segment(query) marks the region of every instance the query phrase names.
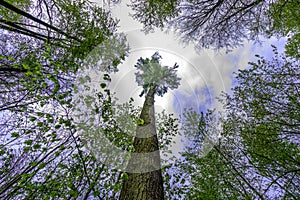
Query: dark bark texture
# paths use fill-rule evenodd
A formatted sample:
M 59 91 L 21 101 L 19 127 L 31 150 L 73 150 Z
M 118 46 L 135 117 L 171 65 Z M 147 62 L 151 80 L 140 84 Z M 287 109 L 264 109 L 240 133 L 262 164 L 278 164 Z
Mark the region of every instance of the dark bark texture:
M 154 104 L 154 97 L 156 86 L 151 86 L 147 94 L 140 117 L 145 122 L 137 127 L 136 136 L 134 141 L 134 145 L 135 151 L 132 155 L 129 161 L 127 168 L 128 179 L 124 181 L 119 200 L 164 200 L 163 183 L 161 170 L 159 149 L 158 142 L 155 125 Z

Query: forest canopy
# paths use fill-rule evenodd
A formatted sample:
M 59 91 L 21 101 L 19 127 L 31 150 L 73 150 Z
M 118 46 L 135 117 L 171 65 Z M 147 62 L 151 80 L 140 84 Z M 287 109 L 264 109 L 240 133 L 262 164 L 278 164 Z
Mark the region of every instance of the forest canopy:
M 112 73 L 118 73 L 120 66 L 131 54 L 126 36 L 118 30 L 118 19 L 114 18 L 110 10 L 94 2 L 77 0 L 5 0 L 0 2 L 0 194 L 0 199 L 116 199 L 126 197 L 130 192 L 141 191 L 141 196 L 155 195 L 162 199 L 298 199 L 300 195 L 300 67 L 299 63 L 300 29 L 300 5 L 298 0 L 273 0 L 269 1 L 255 0 L 216 0 L 212 1 L 196 0 L 132 0 L 128 3 L 132 18 L 143 24 L 145 33 L 159 29 L 176 32 L 184 42 L 194 44 L 196 49 L 210 48 L 231 50 L 243 44 L 245 40 L 260 41 L 264 38 L 277 37 L 286 39 L 285 52 L 279 53 L 276 46 L 272 46 L 274 52 L 268 57 L 260 55 L 234 73 L 232 89 L 218 98 L 224 110 L 211 109 L 200 112 L 187 108 L 179 118 L 171 112 L 151 113 L 155 96 L 162 96 L 170 90 L 178 88 L 181 78 L 177 76 L 177 62 L 172 67 L 160 65 L 161 56 L 156 51 L 151 58 L 141 58 L 136 61 L 136 81 L 145 99 L 144 107 L 135 105 L 133 97 L 124 103 L 118 102 L 110 88 Z M 127 171 L 132 153 L 148 151 L 154 148 L 159 158 L 155 176 L 141 173 L 136 176 Z M 162 155 L 170 153 L 174 138 L 181 135 L 190 143 L 183 148 L 180 159 L 165 160 Z M 84 73 L 87 69 L 99 75 L 96 89 L 91 87 L 91 76 Z M 145 181 L 152 186 L 147 188 L 129 188 L 127 182 L 135 186 Z M 152 136 L 143 140 L 136 133 L 147 134 L 150 129 Z M 122 1 L 104 1 L 118 5 Z M 91 91 L 92 95 L 87 95 L 82 91 Z M 150 183 L 146 177 L 155 177 Z M 126 152 L 129 158 L 119 153 Z

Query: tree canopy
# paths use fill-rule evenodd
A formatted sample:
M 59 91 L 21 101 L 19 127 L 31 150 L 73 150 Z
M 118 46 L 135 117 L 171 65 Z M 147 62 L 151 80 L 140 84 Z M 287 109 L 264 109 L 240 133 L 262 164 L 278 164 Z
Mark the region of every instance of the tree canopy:
M 119 152 L 135 152 L 134 139 L 136 129 L 145 126 L 149 121 L 141 119 L 142 108 L 133 106 L 133 98 L 123 104 L 118 103 L 109 87 L 111 80 L 110 73 L 118 71 L 118 65 L 128 56 L 129 50 L 125 35 L 117 32 L 118 21 L 96 4 L 88 1 L 66 0 L 61 1 L 39 0 L 0 1 L 0 161 L 0 199 L 119 199 L 122 185 L 130 177 L 122 168 L 129 159 Z M 162 159 L 160 165 L 165 199 L 298 199 L 300 195 L 300 152 L 299 130 L 300 124 L 299 11 L 299 1 L 226 0 L 204 1 L 197 0 L 143 1 L 132 0 L 130 6 L 133 10 L 133 18 L 143 23 L 145 32 L 152 31 L 156 27 L 173 29 L 186 41 L 195 42 L 197 48 L 210 47 L 230 49 L 242 44 L 245 39 L 256 40 L 260 35 L 286 37 L 287 41 L 285 54 L 279 54 L 275 46 L 272 57 L 266 58 L 258 54 L 255 61 L 250 62 L 247 69 L 236 71 L 232 90 L 219 98 L 226 112 L 208 110 L 201 113 L 187 109 L 179 119 L 166 112 L 156 113 L 154 125 L 157 131 L 157 144 L 162 154 L 170 154 L 172 141 L 175 136 L 181 134 L 187 143 L 180 159 L 170 163 Z M 178 66 L 162 66 L 161 57 L 157 51 L 151 58 L 140 58 L 136 64 L 136 82 L 143 87 L 142 95 L 151 91 L 162 97 L 169 89 L 178 89 L 180 79 L 176 74 Z M 99 72 L 96 83 L 100 86 L 96 89 L 91 87 L 91 75 L 84 72 L 89 70 Z M 86 95 L 85 91 L 90 91 L 92 95 Z M 113 147 L 119 151 L 111 151 Z
M 225 113 L 216 115 L 217 113 L 210 111 L 205 114 L 198 114 L 194 111 L 186 112 L 183 117 L 187 122 L 184 130 L 194 145 L 188 146 L 184 154 L 185 159 L 182 163 L 182 168 L 189 172 L 186 178 L 189 184 L 184 182 L 182 188 L 189 186 L 191 188 L 184 198 L 191 199 L 197 198 L 210 199 L 297 199 L 300 191 L 298 187 L 300 179 L 299 150 L 300 150 L 299 133 L 299 60 L 278 54 L 275 47 L 273 58 L 269 59 L 257 55 L 257 61 L 250 63 L 248 69 L 238 71 L 235 78 L 236 86 L 232 88 L 232 94 L 226 94 L 221 98 L 225 109 Z M 206 137 L 211 138 L 212 148 L 202 157 Z M 221 124 L 221 129 L 217 130 L 221 137 L 216 137 L 210 127 L 217 127 Z M 218 115 L 220 119 L 216 120 Z
M 160 61 L 162 57 L 160 56 L 158 52 L 157 52 L 152 55 L 151 59 L 148 58 L 144 59 L 142 58 L 138 59 L 137 64 L 134 66 L 139 70 L 135 73 L 136 77 L 136 82 L 137 82 L 139 86 L 143 86 L 143 91 L 141 95 L 143 95 L 148 90 L 150 86 L 157 86 L 156 93 L 157 95 L 162 96 L 169 90 L 167 89 L 176 89 L 179 85 L 180 79 L 176 74 L 176 69 L 179 67 L 176 62 L 173 67 L 163 66 L 161 65 Z
M 71 115 L 73 85 L 78 69 L 82 67 L 84 60 L 90 51 L 96 47 L 105 49 L 108 43 L 116 45 L 118 52 L 107 56 L 113 50 L 106 51 L 106 57 L 98 51 L 98 55 L 109 59 L 105 61 L 102 68 L 108 72 L 115 67 L 124 59 L 128 49 L 125 38 L 116 34 L 117 21 L 112 18 L 109 13 L 89 2 L 71 1 L 1 1 L 1 59 L 0 74 L 1 102 L 0 106 L 1 118 L 0 133 L 1 143 L 0 147 L 1 166 L 0 177 L 1 181 L 0 198 L 5 199 L 14 199 L 27 198 L 40 199 L 78 198 L 86 199 L 92 196 L 100 198 L 108 196 L 111 187 L 107 187 L 109 182 L 113 183 L 116 179 L 107 178 L 100 183 L 101 173 L 108 169 L 105 165 L 83 149 L 83 144 L 76 132 L 76 127 Z M 107 104 L 107 96 L 99 94 L 100 102 Z M 120 172 L 114 171 L 116 177 Z M 121 43 L 112 42 L 115 40 Z
M 217 49 L 224 48 L 231 50 L 236 47 L 243 44 L 245 40 L 261 41 L 260 36 L 273 36 L 288 37 L 289 41 L 286 47 L 287 52 L 291 55 L 299 54 L 299 2 L 296 0 L 289 1 L 279 0 L 266 1 L 260 0 L 243 0 L 239 1 L 233 0 L 217 0 L 213 1 L 197 0 L 185 0 L 163 1 L 158 0 L 152 1 L 141 0 L 143 1 L 133 1 L 128 5 L 133 9 L 132 17 L 142 23 L 146 32 L 152 31 L 157 27 L 162 29 L 166 28 L 176 32 L 181 37 L 183 42 L 190 42 L 194 44 L 197 49 L 213 47 Z

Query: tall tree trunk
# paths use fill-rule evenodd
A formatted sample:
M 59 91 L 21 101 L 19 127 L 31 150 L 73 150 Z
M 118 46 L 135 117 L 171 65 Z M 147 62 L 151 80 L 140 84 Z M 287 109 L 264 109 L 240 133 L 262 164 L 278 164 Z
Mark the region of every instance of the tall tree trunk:
M 156 133 L 155 123 L 154 104 L 154 96 L 157 86 L 151 86 L 146 96 L 145 100 L 140 117 L 145 123 L 138 125 L 136 132 L 136 136 L 134 141 L 134 145 L 135 151 L 131 156 L 127 168 L 128 179 L 124 181 L 119 200 L 164 200 L 163 181 L 161 171 L 160 156 L 159 152 L 158 139 Z

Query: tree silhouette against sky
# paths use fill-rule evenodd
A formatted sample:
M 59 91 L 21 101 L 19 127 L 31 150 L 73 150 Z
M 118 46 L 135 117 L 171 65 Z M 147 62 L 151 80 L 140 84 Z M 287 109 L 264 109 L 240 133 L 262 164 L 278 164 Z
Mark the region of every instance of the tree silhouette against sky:
M 120 196 L 120 200 L 127 199 L 140 199 L 138 200 L 154 199 L 159 200 L 164 198 L 162 173 L 161 172 L 161 164 L 158 141 L 155 124 L 154 97 L 156 95 L 162 96 L 170 89 L 175 89 L 178 87 L 180 80 L 176 74 L 178 66 L 176 62 L 173 67 L 163 66 L 160 64 L 161 57 L 157 51 L 152 55 L 151 59 L 147 58 L 146 59 L 140 58 L 135 66 L 139 70 L 135 74 L 138 85 L 143 87 L 143 90 L 140 96 L 146 95 L 143 107 L 140 116 L 133 145 L 135 150 L 127 166 L 128 178 L 124 181 Z

